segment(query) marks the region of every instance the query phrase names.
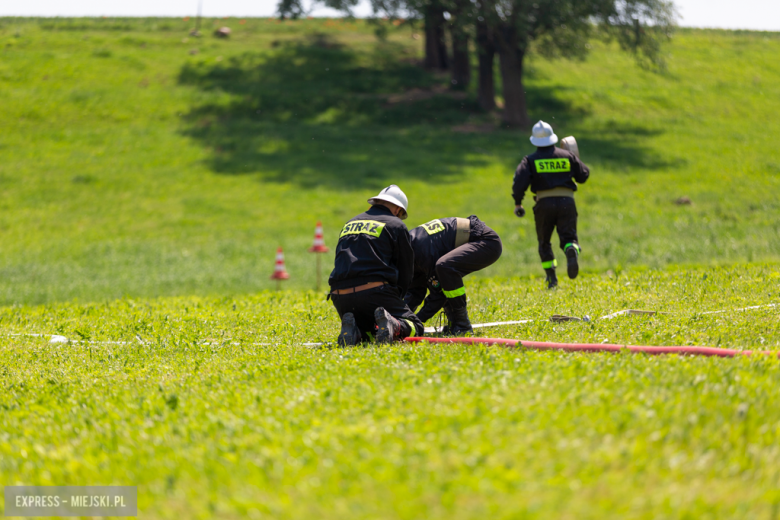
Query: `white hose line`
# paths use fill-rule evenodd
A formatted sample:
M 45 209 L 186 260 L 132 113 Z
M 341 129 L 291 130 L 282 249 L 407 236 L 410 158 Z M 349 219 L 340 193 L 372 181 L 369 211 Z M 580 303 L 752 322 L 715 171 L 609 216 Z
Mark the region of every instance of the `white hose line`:
M 495 322 L 480 324 L 472 324 L 472 328 L 476 329 L 481 328 L 500 326 L 507 325 L 515 325 L 529 323 L 534 320 L 519 320 L 517 321 Z M 439 333 L 443 331 L 443 326 L 441 327 L 425 327 L 425 333 Z
M 728 310 L 724 310 L 710 311 L 698 313 L 702 315 L 719 314 L 729 312 L 740 312 L 744 311 L 751 310 L 766 308 L 772 308 L 780 306 L 780 304 L 769 304 L 765 305 L 753 306 L 741 308 Z
M 632 309 L 626 309 L 600 317 L 599 319 L 611 319 L 618 316 L 627 315 L 667 315 L 676 314 L 670 312 L 648 311 Z M 721 314 L 731 312 L 743 312 L 743 311 L 778 307 L 780 304 L 767 304 L 765 305 L 751 306 L 742 308 L 718 310 L 696 313 L 700 315 L 704 315 Z
M 615 317 L 627 315 L 645 315 L 668 314 L 670 313 L 666 313 L 654 311 L 649 311 L 630 309 L 626 309 L 607 315 L 603 316 L 597 319 L 611 319 Z
M 96 341 L 72 340 L 64 336 L 38 333 L 7 333 L 6 336 L 15 337 L 19 336 L 38 337 L 49 337 L 49 343 L 53 344 L 72 343 L 81 343 L 93 345 L 124 345 L 134 343 L 133 341 Z M 602 320 L 609 320 L 619 316 L 644 315 L 650 316 L 657 315 L 670 315 L 675 313 L 629 309 L 625 309 L 596 318 Z M 751 310 L 780 307 L 780 303 L 770 304 L 731 309 L 702 312 L 698 315 L 706 315 L 721 314 L 729 312 L 741 312 Z M 526 324 L 535 321 L 530 319 L 512 321 L 494 322 L 479 324 L 472 324 L 473 329 Z M 569 321 L 580 321 L 589 322 L 590 318 L 586 316 L 582 318 L 558 315 L 554 315 L 549 319 L 554 322 Z M 443 327 L 424 327 L 425 333 L 441 333 Z M 143 346 L 148 344 L 137 334 L 134 339 Z M 302 346 L 322 346 L 326 343 L 303 343 Z M 252 343 L 256 346 L 266 346 L 273 345 L 273 343 Z M 203 342 L 202 345 L 211 345 L 211 342 Z M 239 345 L 240 343 L 234 341 L 231 345 Z

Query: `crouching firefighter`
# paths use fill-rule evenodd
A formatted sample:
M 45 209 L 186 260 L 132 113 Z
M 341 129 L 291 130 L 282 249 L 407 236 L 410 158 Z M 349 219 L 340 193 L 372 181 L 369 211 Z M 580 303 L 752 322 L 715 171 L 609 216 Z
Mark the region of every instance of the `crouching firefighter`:
M 406 304 L 403 299 L 413 277 L 414 257 L 409 232 L 402 220 L 407 217 L 408 199 L 399 186 L 391 185 L 369 200 L 370 209 L 347 222 L 341 231 L 335 253 L 335 266 L 329 278 L 331 290 L 329 296 L 341 319 L 341 331 L 338 338 L 338 344 L 347 346 L 374 339 L 379 343 L 389 343 L 413 335 L 421 335 L 425 332 L 422 323 Z
M 513 195 L 515 202 L 515 214 L 520 218 L 526 214 L 521 202 L 529 186 L 535 197 L 534 213 L 538 243 L 538 250 L 546 275 L 547 287 L 551 289 L 557 286 L 558 282 L 555 271 L 557 264 L 551 244 L 552 233 L 557 228 L 561 248 L 567 259 L 567 270 L 569 278 L 574 279 L 578 275 L 579 267 L 578 258 L 581 251 L 577 234 L 577 212 L 574 200 L 574 193 L 577 189 L 575 182 L 582 184 L 589 178 L 589 168 L 580 161 L 576 143 L 572 137 L 565 138 L 563 144 L 572 150 L 555 147 L 558 138 L 549 124 L 539 121 L 532 129 L 531 143 L 538 147 L 536 152 L 523 158 L 515 172 L 513 186 Z
M 445 218 L 433 220 L 410 231 L 414 254 L 414 277 L 405 298 L 406 302 L 411 309 L 416 309 L 424 299 L 424 303 L 417 315 L 421 322 L 427 321 L 443 308 L 448 321 L 445 333 L 458 334 L 473 331 L 468 315 L 466 293 L 463 277 L 473 272 L 486 268 L 498 260 L 502 252 L 502 243 L 496 232 L 473 215 L 468 218 Z

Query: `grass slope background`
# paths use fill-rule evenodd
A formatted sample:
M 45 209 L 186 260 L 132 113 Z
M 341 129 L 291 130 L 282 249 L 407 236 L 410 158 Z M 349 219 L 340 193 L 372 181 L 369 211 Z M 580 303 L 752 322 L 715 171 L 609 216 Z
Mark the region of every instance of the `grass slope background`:
M 191 21 L 164 19 L 0 19 L 0 303 L 38 303 L 76 298 L 89 301 L 128 296 L 252 293 L 269 287 L 275 248 L 283 245 L 292 279 L 286 287 L 311 288 L 314 284 L 314 258 L 307 251 L 316 221 L 322 220 L 331 247 L 343 222 L 366 207 L 364 200 L 389 183 L 399 183 L 410 197 L 410 226 L 438 217 L 477 214 L 499 232 L 506 244 L 503 259 L 480 276 L 511 276 L 540 273 L 532 219 L 518 220 L 512 213 L 511 178 L 519 158 L 533 150 L 525 130 L 465 133 L 452 130 L 487 125 L 491 120 L 477 111 L 473 86 L 463 97 L 442 92 L 448 78 L 426 74 L 414 64 L 422 52 L 409 27 L 391 28 L 386 42 L 377 42 L 371 26 L 361 21 L 208 20 L 205 28 L 229 23 L 234 32 L 230 40 L 188 37 Z M 668 48 L 668 71 L 657 74 L 639 69 L 629 56 L 595 40 L 584 63 L 529 58 L 527 88 L 531 118 L 550 120 L 559 135 L 575 135 L 593 175 L 578 195 L 584 269 L 596 273 L 625 267 L 776 261 L 780 253 L 778 210 L 780 187 L 780 122 L 771 115 L 780 112 L 780 34 L 683 30 Z M 679 196 L 691 197 L 691 207 L 672 204 Z
M 643 72 L 627 57 L 597 41 L 585 63 L 530 59 L 528 89 L 532 117 L 551 121 L 560 135 L 575 134 L 594 176 L 578 195 L 586 272 L 552 292 L 541 289 L 532 220 L 512 216 L 511 175 L 521 156 L 531 150 L 526 131 L 458 132 L 496 124 L 476 110 L 473 93 L 447 95 L 444 77 L 428 75 L 413 65 L 421 51 L 409 28 L 391 28 L 388 41 L 377 43 L 368 24 L 342 21 L 207 21 L 235 29 L 231 41 L 187 37 L 192 22 L 180 20 L 1 20 L 0 29 L 0 299 L 0 448 L 0 478 L 4 484 L 136 484 L 143 518 L 377 518 L 778 519 L 780 512 L 778 358 L 760 355 L 728 359 L 612 354 L 587 355 L 462 346 L 408 345 L 346 349 L 302 346 L 305 341 L 332 341 L 339 327 L 331 304 L 311 290 L 267 291 L 276 245 L 284 245 L 295 290 L 314 286 L 313 259 L 306 251 L 319 218 L 332 246 L 338 229 L 382 186 L 397 181 L 410 196 L 411 225 L 436 217 L 476 213 L 499 231 L 506 246 L 501 262 L 468 280 L 471 314 L 475 322 L 528 318 L 531 324 L 491 329 L 492 336 L 533 340 L 712 346 L 780 352 L 778 308 L 735 309 L 778 302 L 778 124 L 779 34 L 681 31 L 673 41 L 666 74 Z M 655 309 L 668 314 L 597 319 L 625 308 Z M 594 317 L 593 322 L 550 323 L 551 313 Z M 63 334 L 71 343 L 49 344 L 50 334 Z M 681 195 L 694 200 L 690 207 L 672 204 Z

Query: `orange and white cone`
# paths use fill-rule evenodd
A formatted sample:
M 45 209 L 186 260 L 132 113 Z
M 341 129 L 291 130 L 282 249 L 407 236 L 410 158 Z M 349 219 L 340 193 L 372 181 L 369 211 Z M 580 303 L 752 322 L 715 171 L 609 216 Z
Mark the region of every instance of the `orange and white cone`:
M 289 274 L 286 270 L 284 260 L 284 256 L 283 251 L 281 247 L 279 247 L 276 254 L 276 259 L 274 272 L 270 279 L 280 280 L 284 280 L 289 279 Z
M 324 239 L 322 224 L 318 220 L 315 230 L 315 234 L 313 246 L 309 248 L 309 252 L 318 253 L 324 253 L 329 251 L 329 247 L 325 246 Z

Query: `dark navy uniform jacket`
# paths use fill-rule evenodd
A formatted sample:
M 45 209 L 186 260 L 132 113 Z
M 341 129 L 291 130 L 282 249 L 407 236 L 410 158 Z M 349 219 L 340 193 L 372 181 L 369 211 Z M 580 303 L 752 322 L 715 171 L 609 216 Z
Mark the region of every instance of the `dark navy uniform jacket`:
M 457 230 L 457 217 L 448 217 L 434 220 L 410 230 L 415 255 L 414 260 L 415 271 L 412 283 L 405 297 L 406 304 L 414 311 L 424 300 L 424 306 L 417 314 L 421 321 L 425 322 L 438 312 L 447 300 L 437 279 L 436 266 L 439 259 L 455 249 Z M 498 236 L 473 214 L 469 218 L 470 224 L 470 240 L 475 240 L 483 236 L 485 232 Z
M 412 229 L 409 234 L 413 237 L 415 273 L 419 275 L 435 276 L 435 270 L 436 262 L 443 256 L 455 249 L 455 245 L 457 230 L 457 217 L 449 217 L 434 220 Z
M 574 181 L 581 184 L 587 181 L 590 173 L 589 168 L 576 157 L 573 153 L 554 146 L 539 147 L 536 152 L 523 158 L 516 170 L 513 185 L 513 195 L 516 205 L 522 204 L 522 200 L 529 185 L 533 193 L 560 187 L 568 188 L 575 192 L 578 188 Z
M 351 219 L 341 230 L 335 253 L 335 266 L 329 278 L 329 283 L 332 289 L 343 289 L 357 286 L 372 282 L 385 282 L 397 288 L 401 296 L 405 294 L 411 282 L 414 272 L 414 255 L 407 226 L 387 208 L 380 205 L 374 205 L 367 211 Z

